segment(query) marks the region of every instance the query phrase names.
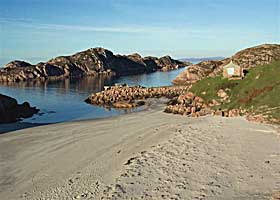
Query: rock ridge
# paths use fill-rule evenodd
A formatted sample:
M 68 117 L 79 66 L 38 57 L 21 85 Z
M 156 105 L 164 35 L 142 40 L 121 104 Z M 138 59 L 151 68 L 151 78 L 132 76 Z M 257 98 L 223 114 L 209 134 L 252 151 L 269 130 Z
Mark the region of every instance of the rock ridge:
M 100 74 L 104 75 L 108 77 L 113 77 L 146 73 L 154 72 L 159 70 L 166 71 L 175 69 L 189 65 L 189 62 L 183 62 L 173 59 L 169 56 L 165 56 L 160 58 L 152 57 L 142 57 L 138 54 L 124 55 L 115 55 L 110 51 L 106 49 L 98 47 L 99 48 L 91 48 L 77 53 L 70 56 L 61 56 L 51 59 L 45 63 L 41 62 L 35 65 L 33 65 L 24 61 L 15 60 L 5 65 L 4 68 L 0 69 L 0 82 L 13 82 L 33 80 L 44 80 L 63 79 L 69 77 L 78 77 L 90 75 L 93 76 Z
M 239 65 L 244 69 L 249 69 L 255 67 L 259 65 L 263 65 L 272 63 L 273 61 L 280 60 L 280 44 L 263 44 L 255 47 L 247 48 L 238 52 L 232 56 L 219 61 L 214 60 L 204 61 L 194 65 L 189 66 L 186 70 L 177 76 L 173 81 L 174 84 L 179 85 L 190 84 L 207 77 L 214 77 L 221 74 L 224 65 L 228 64 L 231 60 L 235 63 Z

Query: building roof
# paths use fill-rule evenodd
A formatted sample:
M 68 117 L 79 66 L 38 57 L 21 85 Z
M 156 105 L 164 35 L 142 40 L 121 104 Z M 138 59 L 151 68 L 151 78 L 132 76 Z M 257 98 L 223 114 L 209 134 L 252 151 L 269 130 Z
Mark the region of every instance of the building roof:
M 233 63 L 231 59 L 230 63 L 228 63 L 228 64 L 223 67 L 225 68 L 230 68 L 241 67 L 238 65 Z

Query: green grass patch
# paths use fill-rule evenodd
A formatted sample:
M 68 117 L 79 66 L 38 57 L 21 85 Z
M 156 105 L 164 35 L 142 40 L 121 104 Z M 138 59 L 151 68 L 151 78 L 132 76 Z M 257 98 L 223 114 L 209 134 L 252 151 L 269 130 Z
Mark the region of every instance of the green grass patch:
M 268 65 L 264 65 L 255 67 L 249 70 L 249 71 L 243 80 L 229 80 L 224 78 L 220 76 L 212 78 L 207 78 L 195 83 L 191 89 L 191 91 L 205 99 L 208 103 L 214 99 L 219 100 L 217 93 L 220 89 L 229 90 L 225 92 L 229 95 L 230 103 L 223 103 L 216 108 L 226 109 L 239 108 L 244 108 L 252 112 L 264 114 L 268 116 L 268 118 L 275 118 L 280 119 L 280 61 L 276 61 Z

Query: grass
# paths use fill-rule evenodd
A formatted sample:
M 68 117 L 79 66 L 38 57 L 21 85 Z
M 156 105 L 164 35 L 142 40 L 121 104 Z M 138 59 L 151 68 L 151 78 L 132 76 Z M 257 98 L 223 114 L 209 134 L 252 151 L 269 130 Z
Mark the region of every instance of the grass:
M 205 99 L 207 103 L 213 100 L 213 99 L 217 100 L 221 99 L 217 95 L 218 90 L 221 89 L 228 90 L 226 91 L 229 96 L 230 102 L 226 103 L 223 103 L 215 108 L 227 109 L 238 108 L 242 108 L 254 113 L 266 115 L 268 119 L 272 119 L 272 118 L 280 120 L 280 61 L 276 61 L 270 64 L 259 66 L 250 69 L 248 73 L 243 80 L 230 80 L 223 78 L 220 76 L 212 78 L 207 78 L 195 83 L 191 89 L 191 91 Z

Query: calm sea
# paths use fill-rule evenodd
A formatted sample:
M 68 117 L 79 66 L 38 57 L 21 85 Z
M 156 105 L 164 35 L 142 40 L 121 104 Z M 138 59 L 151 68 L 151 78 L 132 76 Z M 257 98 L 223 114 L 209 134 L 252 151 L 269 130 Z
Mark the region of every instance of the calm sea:
M 171 81 L 180 73 L 185 69 L 181 68 L 182 69 L 166 72 L 158 72 L 147 74 L 128 76 L 113 80 L 104 80 L 100 78 L 87 77 L 79 79 L 69 79 L 61 81 L 40 83 L 28 83 L 30 82 L 15 83 L 8 85 L 0 84 L 0 93 L 16 98 L 20 104 L 27 100 L 33 106 L 40 108 L 40 113 L 30 118 L 23 120 L 24 122 L 41 123 L 50 123 L 77 120 L 103 118 L 118 115 L 139 110 L 140 108 L 132 110 L 118 110 L 114 109 L 108 110 L 104 108 L 87 104 L 84 101 L 91 93 L 100 91 L 104 85 L 112 85 L 115 83 L 126 83 L 131 86 L 136 85 L 140 85 L 148 87 L 165 86 L 172 85 Z

